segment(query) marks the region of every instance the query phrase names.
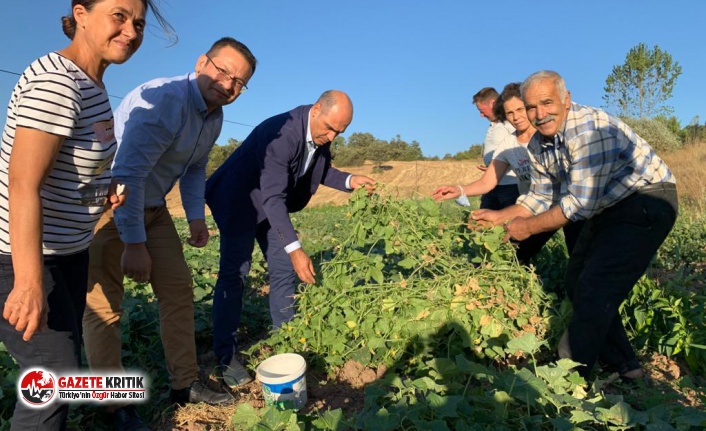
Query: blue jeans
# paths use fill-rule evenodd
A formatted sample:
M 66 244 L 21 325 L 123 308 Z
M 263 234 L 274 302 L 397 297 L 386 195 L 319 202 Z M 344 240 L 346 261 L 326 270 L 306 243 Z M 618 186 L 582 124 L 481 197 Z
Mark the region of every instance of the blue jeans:
M 7 320 L 0 318 L 0 339 L 5 345 L 8 351 L 18 363 L 21 371 L 37 367 L 54 373 L 75 372 L 80 366 L 81 332 L 81 322 L 85 305 L 87 285 L 88 251 L 84 251 L 67 256 L 44 256 L 43 285 L 48 304 L 47 327 L 35 334 L 30 341 L 24 341 L 22 337 L 23 333 L 14 329 Z M 69 404 L 56 400 L 41 409 L 31 408 L 18 399 L 12 419 L 11 430 L 65 430 Z M 0 308 L 2 310 L 14 285 L 15 276 L 10 255 L 0 255 Z
M 274 329 L 294 318 L 295 310 L 294 295 L 297 283 L 297 277 L 288 254 L 284 249 L 285 245 L 270 226 L 268 221 L 264 221 L 254 229 L 236 235 L 220 236 L 220 266 L 218 279 L 216 284 L 213 304 L 214 352 L 221 364 L 227 364 L 238 348 L 236 333 L 240 323 L 243 301 L 243 295 L 247 275 L 250 269 L 255 240 L 257 241 L 268 263 L 270 287 L 269 298 L 269 307 Z
M 577 370 L 586 378 L 597 361 L 609 369 L 628 371 L 637 367 L 637 360 L 621 321 L 619 307 L 629 294 L 634 285 L 646 270 L 656 252 L 674 225 L 678 210 L 678 201 L 675 185 L 666 183 L 661 183 L 644 187 L 618 203 L 586 221 L 569 260 L 566 276 L 567 294 L 573 305 L 573 316 L 568 329 L 572 359 L 586 365 Z

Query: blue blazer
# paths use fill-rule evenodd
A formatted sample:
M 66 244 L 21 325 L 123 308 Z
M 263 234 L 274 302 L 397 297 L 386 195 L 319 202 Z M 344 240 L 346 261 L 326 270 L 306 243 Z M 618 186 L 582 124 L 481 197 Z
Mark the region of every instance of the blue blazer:
M 330 144 L 318 146 L 306 174 L 300 178 L 299 173 L 306 161 L 306 140 L 308 117 L 312 105 L 305 105 L 267 119 L 257 126 L 234 152 L 212 175 L 206 182 L 206 200 L 222 235 L 233 235 L 252 229 L 266 219 L 277 232 L 283 247 L 298 239 L 288 214 L 304 208 L 321 184 L 343 191 L 350 191 L 344 186 L 349 173 L 340 171 L 331 166 Z

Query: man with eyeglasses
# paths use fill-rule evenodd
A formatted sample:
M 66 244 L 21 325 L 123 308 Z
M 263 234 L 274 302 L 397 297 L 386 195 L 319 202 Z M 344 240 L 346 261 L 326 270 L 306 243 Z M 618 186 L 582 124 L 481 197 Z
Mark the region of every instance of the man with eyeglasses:
M 278 328 L 294 317 L 295 311 L 294 293 L 299 280 L 308 284 L 315 284 L 315 272 L 312 262 L 299 241 L 289 214 L 302 210 L 321 185 L 348 192 L 363 186 L 371 192 L 374 181 L 366 176 L 348 174 L 331 166 L 330 144 L 340 134 L 344 132 L 352 120 L 353 106 L 345 92 L 330 90 L 323 93 L 314 105 L 303 105 L 265 120 L 253 130 L 240 146 L 207 181 L 206 198 L 220 232 L 220 269 L 214 295 L 214 351 L 221 365 L 223 383 L 234 389 L 250 381 L 251 377 L 237 359 L 238 344 L 236 334 L 240 321 L 245 280 L 250 267 L 254 245 L 257 241 L 267 261 L 270 281 L 269 296 L 270 312 L 274 328 Z
M 171 396 L 173 402 L 205 402 L 211 404 L 223 404 L 233 401 L 229 394 L 214 392 L 200 382 L 196 355 L 192 282 L 191 273 L 185 261 L 180 240 L 166 206 L 166 196 L 177 181 L 190 230 L 189 245 L 200 248 L 206 245 L 209 235 L 205 220 L 205 171 L 209 153 L 221 131 L 223 120 L 222 107 L 233 102 L 245 89 L 256 68 L 256 59 L 245 45 L 231 37 L 224 37 L 213 44 L 209 51 L 198 58 L 194 72 L 182 76 L 155 79 L 140 86 L 127 95 L 115 112 L 115 130 L 118 146 L 111 175 L 127 186 L 128 196 L 125 206 L 118 211 L 107 211 L 98 223 L 90 252 L 89 290 L 84 318 L 84 338 L 89 365 L 94 370 L 122 370 L 120 320 L 122 313 L 123 275 L 137 282 L 150 283 L 158 300 L 161 336 L 172 387 Z

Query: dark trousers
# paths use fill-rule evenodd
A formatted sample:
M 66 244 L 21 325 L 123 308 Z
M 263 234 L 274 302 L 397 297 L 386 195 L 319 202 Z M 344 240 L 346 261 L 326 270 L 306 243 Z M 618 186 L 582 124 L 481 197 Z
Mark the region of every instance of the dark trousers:
M 507 207 L 515 204 L 520 194 L 517 185 L 498 185 L 491 191 L 481 196 L 480 209 L 500 210 Z M 533 235 L 526 239 L 517 243 L 517 255 L 519 263 L 527 266 L 533 257 L 540 252 L 541 248 L 546 244 L 556 231 L 544 232 Z M 574 222 L 564 227 L 565 239 L 569 253 L 570 255 L 582 226 L 582 222 Z
M 483 209 L 500 210 L 509 206 L 514 205 L 519 195 L 519 190 L 517 185 L 498 185 L 489 192 L 481 196 L 479 209 Z
M 577 370 L 586 378 L 597 361 L 610 369 L 627 371 L 636 367 L 625 364 L 637 364 L 636 356 L 630 344 L 619 314 L 619 306 L 626 299 L 637 280 L 643 275 L 656 252 L 674 225 L 678 210 L 677 192 L 673 184 L 661 183 L 644 187 L 615 205 L 586 221 L 569 260 L 566 277 L 567 294 L 573 305 L 573 316 L 568 328 L 571 359 L 586 365 Z
M 270 226 L 268 221 L 263 221 L 255 229 L 236 235 L 220 237 L 220 263 L 219 276 L 216 284 L 213 305 L 214 352 L 221 363 L 228 363 L 233 354 L 237 351 L 237 341 L 236 334 L 240 321 L 243 302 L 243 294 L 247 275 L 250 269 L 255 240 L 257 241 L 268 263 L 270 288 L 269 295 L 269 307 L 274 329 L 294 318 L 294 295 L 297 283 L 297 277 L 288 254 L 284 249 L 284 245 Z
M 550 239 L 556 232 L 556 230 L 546 232 L 542 232 L 531 236 L 524 240 L 517 243 L 517 249 L 516 253 L 519 263 L 523 265 L 528 265 L 531 259 L 539 253 L 541 249 Z M 571 222 L 563 227 L 565 242 L 569 256 L 571 255 L 575 246 L 584 223 L 582 220 L 575 222 Z
M 87 285 L 88 251 L 84 251 L 76 254 L 65 256 L 44 256 L 43 285 L 48 307 L 47 327 L 36 333 L 30 341 L 24 341 L 22 337 L 23 333 L 16 330 L 4 319 L 0 318 L 0 339 L 19 365 L 21 373 L 30 368 L 42 368 L 55 375 L 69 372 L 74 374 L 80 365 L 81 333 L 81 322 L 85 305 Z M 32 408 L 19 399 L 16 405 L 12 420 L 11 430 L 65 430 L 68 411 L 68 404 L 55 400 L 41 408 Z M 4 309 L 5 304 L 14 284 L 15 277 L 10 255 L 0 255 L 0 309 Z

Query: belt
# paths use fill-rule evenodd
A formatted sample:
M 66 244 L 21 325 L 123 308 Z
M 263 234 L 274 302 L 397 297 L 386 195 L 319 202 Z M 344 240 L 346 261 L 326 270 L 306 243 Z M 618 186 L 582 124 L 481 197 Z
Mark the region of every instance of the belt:
M 676 184 L 668 182 L 660 182 L 646 185 L 638 189 L 636 193 L 648 193 L 654 191 L 660 191 L 662 190 L 667 191 L 672 190 L 676 190 Z

